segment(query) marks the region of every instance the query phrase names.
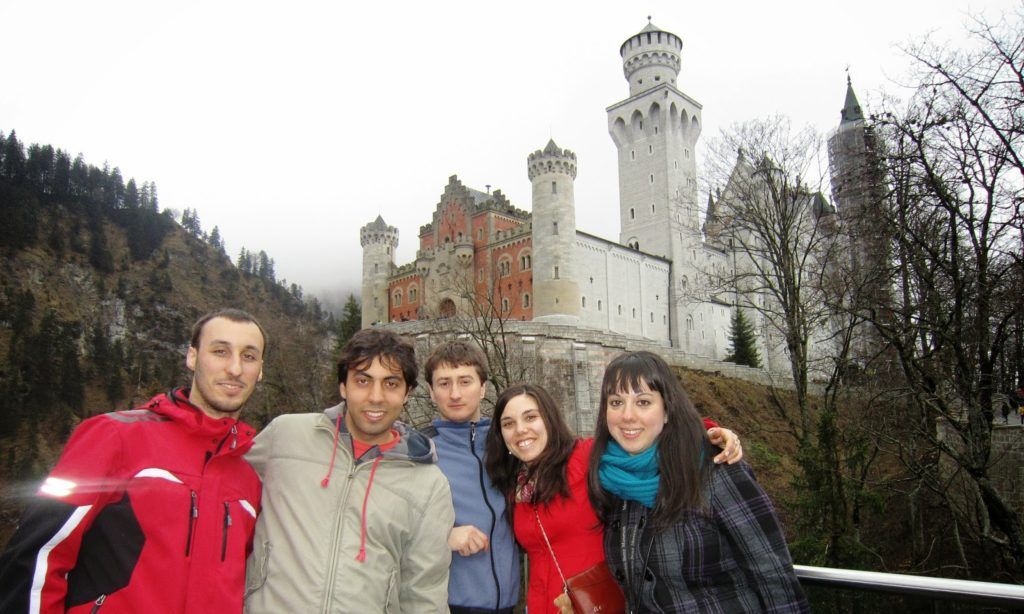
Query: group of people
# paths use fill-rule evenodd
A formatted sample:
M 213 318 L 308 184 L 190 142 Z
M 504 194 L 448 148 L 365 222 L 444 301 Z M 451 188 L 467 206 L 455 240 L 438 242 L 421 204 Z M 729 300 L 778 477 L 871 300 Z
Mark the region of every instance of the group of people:
M 394 612 L 511 613 L 519 601 L 520 546 L 528 559 L 528 614 L 565 611 L 564 580 L 606 559 L 632 611 L 804 612 L 808 609 L 771 504 L 744 463 L 736 434 L 700 417 L 662 358 L 647 352 L 624 353 L 605 372 L 594 439 L 576 438 L 547 390 L 524 382 L 501 391 L 491 420 L 480 414 L 488 383 L 488 363 L 479 348 L 462 340 L 441 344 L 426 360 L 423 374 L 440 417 L 420 433 L 397 420 L 419 376 L 413 347 L 393 333 L 375 327 L 358 332 L 344 347 L 338 362 L 339 404 L 320 413 L 280 415 L 258 434 L 238 417 L 261 377 L 268 336 L 251 314 L 228 308 L 203 316 L 194 325 L 185 363 L 193 374 L 191 387 L 162 393 L 140 408 L 95 416 L 80 424 L 28 508 L 0 560 L 0 611 L 5 612 L 329 612 Z

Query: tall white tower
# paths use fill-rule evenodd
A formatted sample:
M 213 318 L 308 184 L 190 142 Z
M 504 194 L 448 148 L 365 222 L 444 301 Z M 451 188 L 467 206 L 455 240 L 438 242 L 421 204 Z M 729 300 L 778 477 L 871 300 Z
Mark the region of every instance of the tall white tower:
M 701 105 L 678 89 L 676 83 L 680 66 L 681 38 L 650 23 L 639 32 L 620 46 L 624 75 L 629 85 L 629 97 L 607 108 L 609 132 L 618 150 L 620 205 L 620 242 L 643 252 L 672 259 L 673 275 L 670 287 L 672 341 L 679 346 L 682 321 L 695 315 L 684 310 L 684 294 L 688 280 L 691 284 L 696 277 L 696 256 L 702 245 L 697 198 L 695 147 L 701 131 Z
M 386 224 L 379 214 L 375 221 L 362 227 L 360 231 L 361 245 L 363 249 L 362 282 L 361 298 L 362 302 L 362 327 L 366 328 L 377 322 L 387 322 L 389 304 L 388 279 L 394 268 L 395 250 L 398 244 L 398 229 Z
M 550 139 L 545 148 L 528 155 L 528 176 L 532 183 L 532 248 L 533 260 L 534 320 L 571 324 L 579 323 L 580 295 L 573 257 L 576 235 L 574 189 L 574 181 L 577 173 L 576 156 L 572 151 L 560 148 Z

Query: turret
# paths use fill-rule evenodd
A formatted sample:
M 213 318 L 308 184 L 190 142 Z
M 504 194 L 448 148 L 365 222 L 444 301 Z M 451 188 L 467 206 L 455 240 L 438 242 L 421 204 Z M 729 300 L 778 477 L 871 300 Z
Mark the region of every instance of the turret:
M 574 185 L 577 169 L 577 158 L 573 152 L 559 147 L 551 139 L 543 150 L 538 150 L 528 156 L 528 176 L 532 184 L 532 221 L 534 313 L 535 320 L 574 324 L 579 321 L 580 296 L 573 256 L 576 235 Z
M 683 45 L 679 37 L 653 25 L 648 17 L 649 23 L 637 34 L 626 40 L 620 47 L 620 55 L 623 60 L 623 71 L 630 88 L 630 97 L 664 83 L 674 86 L 680 69 L 680 53 Z
M 375 323 L 388 321 L 388 279 L 394 268 L 394 256 L 398 241 L 398 229 L 386 224 L 380 215 L 373 222 L 360 228 L 360 239 L 363 250 L 362 293 L 362 327 L 365 328 Z

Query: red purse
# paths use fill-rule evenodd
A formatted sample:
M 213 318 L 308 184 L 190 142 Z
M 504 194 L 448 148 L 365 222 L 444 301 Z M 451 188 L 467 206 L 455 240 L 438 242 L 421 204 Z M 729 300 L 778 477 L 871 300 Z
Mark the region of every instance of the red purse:
M 542 535 L 554 562 L 556 569 L 563 581 L 564 588 L 570 599 L 575 614 L 625 614 L 625 602 L 624 595 L 619 585 L 612 575 L 605 561 L 603 560 L 589 568 L 569 578 L 564 576 L 535 508 L 535 516 Z

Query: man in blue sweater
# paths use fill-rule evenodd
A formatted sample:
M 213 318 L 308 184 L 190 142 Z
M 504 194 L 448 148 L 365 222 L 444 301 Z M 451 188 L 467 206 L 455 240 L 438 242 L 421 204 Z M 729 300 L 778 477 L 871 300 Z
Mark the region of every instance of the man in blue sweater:
M 453 341 L 438 346 L 427 359 L 424 370 L 432 399 L 437 405 L 441 418 L 433 421 L 433 432 L 429 433 L 436 446 L 439 467 L 449 481 L 455 510 L 455 524 L 447 541 L 453 553 L 448 586 L 448 603 L 452 614 L 510 614 L 519 599 L 519 554 L 506 513 L 506 500 L 491 484 L 484 467 L 484 442 L 492 421 L 481 417 L 480 405 L 486 394 L 488 371 L 487 359 L 478 347 L 467 342 Z

